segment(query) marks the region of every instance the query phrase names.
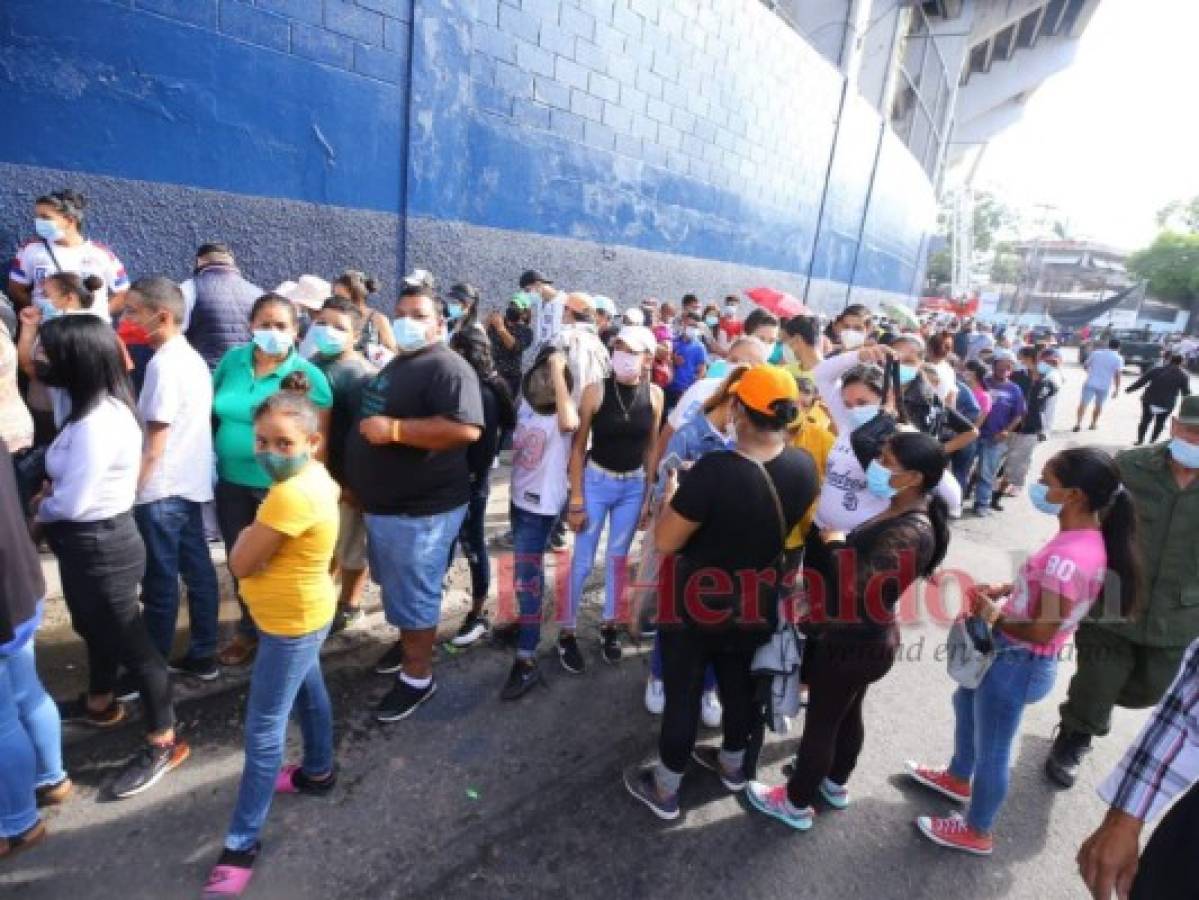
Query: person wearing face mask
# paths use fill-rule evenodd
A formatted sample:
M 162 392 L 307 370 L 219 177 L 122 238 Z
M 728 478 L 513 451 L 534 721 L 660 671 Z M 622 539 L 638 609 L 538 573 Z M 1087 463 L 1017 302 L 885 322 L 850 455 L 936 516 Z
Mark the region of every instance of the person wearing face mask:
M 820 335 L 818 322 L 814 316 L 800 315 L 787 320 L 782 327 L 782 336 L 786 359 L 784 366 L 790 373 L 798 378 L 810 378 L 813 371 L 823 358 L 819 348 Z
M 1038 364 L 1038 369 L 1044 378 L 1054 385 L 1055 390 L 1047 402 L 1043 419 L 1043 432 L 1046 440 L 1053 430 L 1056 419 L 1056 411 L 1058 403 L 1062 396 L 1065 381 L 1061 369 L 1062 359 L 1060 350 L 1056 347 L 1048 347 L 1041 352 Z
M 1038 442 L 1044 439 L 1046 410 L 1050 400 L 1056 393 L 1056 385 L 1045 376 L 1050 369 L 1049 363 L 1038 360 L 1039 353 L 1034 346 L 1021 347 L 1018 357 L 1024 368 L 1012 375 L 1012 383 L 1019 387 L 1025 398 L 1026 412 L 1009 436 L 1002 476 L 995 491 L 995 497 L 1005 497 L 1016 496 L 1023 490 L 1031 462 L 1031 458 Z
M 719 312 L 719 322 L 714 330 L 718 347 L 722 353 L 727 354 L 733 341 L 744 334 L 743 324 L 738 316 L 740 301 L 734 294 L 725 297 L 723 306 Z
M 146 569 L 142 581 L 143 616 L 152 641 L 163 658 L 170 661 L 176 632 L 180 576 L 187 588 L 190 636 L 186 654 L 170 663 L 171 670 L 209 682 L 220 674 L 215 659 L 218 638 L 219 588 L 205 533 L 202 506 L 212 500 L 212 386 L 206 363 L 180 333 L 186 303 L 180 290 L 169 278 L 141 278 L 130 287 L 125 314 L 143 331 L 154 354 L 147 364 L 143 388 L 137 402 L 145 433 L 133 516 L 146 548 Z
M 360 503 L 346 484 L 344 465 L 345 444 L 358 412 L 364 385 L 378 370 L 358 351 L 360 334 L 365 322 L 359 304 L 336 294 L 317 312 L 309 334 L 316 351 L 312 360 L 328 380 L 332 396 L 325 463 L 330 474 L 342 489 L 339 505 L 339 531 L 334 556 L 336 573 L 340 578 L 340 593 L 331 631 L 336 634 L 362 618 L 361 595 L 367 578 L 367 542 L 365 522 Z
M 768 348 L 768 363 L 777 364 L 782 360 L 782 346 L 778 343 L 780 322 L 777 317 L 763 309 L 755 308 L 746 318 L 744 325 L 744 333 L 749 336 L 756 337 Z
M 697 313 L 685 313 L 679 335 L 675 338 L 672 349 L 673 377 L 665 392 L 666 409 L 673 409 L 684 392 L 698 380 L 703 379 L 707 361 L 707 354 L 701 339 L 702 324 Z
M 779 570 L 786 536 L 816 496 L 816 473 L 809 455 L 787 445 L 787 430 L 798 414 L 795 380 L 780 368 L 762 364 L 744 372 L 734 387 L 730 416 L 736 436 L 736 451 L 709 451 L 681 476 L 669 479 L 663 497 L 663 509 L 654 531 L 656 547 L 672 574 L 658 596 L 665 701 L 655 764 L 628 768 L 623 776 L 626 790 L 661 819 L 672 820 L 680 817 L 679 788 L 691 760 L 715 775 L 729 792 L 740 792 L 746 787 L 745 758 L 756 716 L 754 705 L 755 682 L 751 669 L 754 652 L 771 636 L 785 602 L 786 583 Z M 713 667 L 723 708 L 721 747 L 695 747 L 707 666 Z
M 451 287 L 446 300 L 447 339 L 458 331 L 467 319 L 468 314 L 477 306 L 480 297 L 478 289 L 468 283 L 456 283 Z M 473 317 L 468 321 L 475 322 Z
M 42 324 L 66 315 L 95 315 L 107 324 L 109 320 L 97 302 L 96 292 L 102 287 L 97 276 L 83 278 L 73 273 L 55 273 L 45 277 L 40 284 L 41 296 L 20 312 L 21 327 L 17 345 L 19 365 L 30 381 L 26 396 L 35 426 L 35 445 L 42 446 L 48 444 L 57 431 L 65 414 L 62 404 L 62 394 L 41 384 L 37 376 L 35 364 L 40 355 L 39 330 Z M 120 348 L 128 368 L 133 367 L 122 343 Z
M 43 286 L 45 279 L 52 274 L 76 274 L 81 278 L 96 276 L 102 283 L 95 290 L 100 308 L 115 316 L 123 308 L 124 294 L 129 286 L 129 279 L 122 263 L 108 247 L 84 237 L 86 199 L 76 191 L 64 189 L 39 197 L 34 206 L 36 237 L 26 242 L 19 251 L 9 274 L 9 292 L 18 310 L 46 298 Z
M 294 371 L 303 371 L 310 386 L 310 398 L 322 412 L 322 429 L 326 430 L 332 396 L 327 379 L 317 367 L 300 355 L 295 348 L 299 321 L 293 302 L 272 292 L 260 296 L 250 310 L 251 342 L 228 351 L 213 373 L 213 407 L 217 479 L 215 494 L 218 523 L 227 551 L 232 549 L 243 529 L 251 524 L 272 482 L 254 454 L 253 414 L 263 401 L 279 390 L 283 380 Z M 253 619 L 240 597 L 241 615 L 234 638 L 217 654 L 220 665 L 239 666 L 252 661 L 258 638 Z
M 1157 442 L 1171 413 L 1181 397 L 1190 396 L 1189 375 L 1183 367 L 1183 358 L 1181 354 L 1171 354 L 1165 364 L 1150 369 L 1125 390 L 1127 394 L 1145 388 L 1142 398 L 1142 412 L 1135 444 L 1139 446 L 1144 443 L 1152 420 L 1153 428 L 1150 442 Z
M 1058 657 L 1096 601 L 1102 600 L 1101 617 L 1126 621 L 1135 613 L 1142 584 L 1142 562 L 1138 554 L 1134 506 L 1114 459 L 1096 448 L 1076 447 L 1059 452 L 1044 465 L 1040 479 L 1029 491 L 1035 509 L 1057 519 L 1059 529 L 1052 539 L 1023 563 L 1014 583 L 973 585 L 968 594 L 970 612 L 991 626 L 994 657 L 977 688 L 958 687 L 953 698 L 955 725 L 953 758 L 945 769 L 908 762 L 908 774 L 919 783 L 967 807 L 964 814 L 917 818 L 916 825 L 929 840 L 943 847 L 988 856 L 994 847 L 994 827 L 1009 789 L 1012 751 L 1026 706 L 1037 703 L 1051 693 L 1056 679 Z M 1104 590 L 1108 574 L 1115 575 L 1115 590 Z
M 563 324 L 566 305 L 566 294 L 558 290 L 551 279 L 533 268 L 524 272 L 519 279 L 519 288 L 530 300 L 534 336 L 533 342 L 536 347 L 555 343 Z
M 358 413 L 359 425 L 350 432 L 344 454 L 348 485 L 363 507 L 367 524 L 369 569 L 380 588 L 387 621 L 401 631 L 397 642 L 374 664 L 375 673 L 396 675 L 392 686 L 373 714 L 381 722 L 401 721 L 420 707 L 437 689 L 432 666 L 434 645 L 441 612 L 442 586 L 451 547 L 465 520 L 471 489 L 467 449 L 484 434 L 485 416 L 478 377 L 468 362 L 443 342 L 445 324 L 430 290 L 420 284 L 403 288 L 392 320 L 398 355 L 364 386 Z
M 945 557 L 950 539 L 945 502 L 931 493 L 943 476 L 948 461 L 938 440 L 917 432 L 897 432 L 887 442 L 880 457 L 869 464 L 868 491 L 885 505 L 881 512 L 847 533 L 825 528 L 820 538 L 833 557 L 846 556 L 852 564 L 839 564 L 824 578 L 822 596 L 813 595 L 810 619 L 802 628 L 808 634 L 803 663 L 803 676 L 810 689 L 803 734 L 789 781 L 773 787 L 754 781 L 745 788 L 750 806 L 800 832 L 810 829 L 815 819 L 814 804 L 819 796 L 834 810 L 846 810 L 850 801 L 848 784 L 864 742 L 863 702 L 870 687 L 890 671 L 900 639 L 894 613 L 901 596 L 916 579 L 929 577 Z
M 717 335 L 720 322 L 720 312 L 718 306 L 712 302 L 704 307 L 701 317 L 703 329 L 702 340 L 710 356 L 724 357 L 725 349 L 721 347 Z
M 868 310 L 863 304 L 851 304 L 843 309 L 826 328 L 825 334 L 832 344 L 836 352 L 856 350 L 865 344 L 868 332 L 866 325 Z
M 1065 703 L 1060 707 L 1060 726 L 1045 767 L 1048 775 L 1061 786 L 1072 786 L 1093 739 L 1108 734 L 1113 706 L 1137 709 L 1157 704 L 1178 669 L 1188 644 L 1199 636 L 1199 558 L 1194 537 L 1199 531 L 1199 395 L 1185 398 L 1171 424 L 1170 441 L 1127 450 L 1116 457 L 1120 475 L 1138 515 L 1138 547 L 1143 564 L 1143 605 L 1135 619 L 1095 618 L 1084 621 L 1076 634 L 1077 666 Z
M 112 783 L 111 795 L 119 799 L 146 791 L 189 757 L 189 746 L 176 735 L 169 671 L 150 637 L 138 601 L 138 585 L 145 570 L 145 548 L 131 512 L 136 494 L 143 439 L 118 341 L 110 326 L 91 316 L 69 316 L 47 323 L 42 334 L 45 359 L 37 361 L 41 382 L 61 389 L 68 399 L 68 413 L 61 431 L 46 452 L 47 487 L 30 503 L 37 531 L 43 533 L 58 562 L 64 596 L 74 628 L 87 645 L 88 689 L 77 701 L 60 704 L 63 718 L 96 728 L 114 728 L 128 717 L 117 693 L 140 693 L 145 721 L 145 741 Z M 122 664 L 130 676 L 130 688 L 120 687 L 117 672 Z
M 514 295 L 503 313 L 494 312 L 487 318 L 487 328 L 492 347 L 492 355 L 498 372 L 508 386 L 512 397 L 519 397 L 523 369 L 522 362 L 524 353 L 533 344 L 533 331 L 529 324 L 531 303 L 523 292 Z
M 611 520 L 605 560 L 605 601 L 600 632 L 601 654 L 605 662 L 618 663 L 623 653 L 617 625 L 618 616 L 627 617 L 628 609 L 620 608 L 627 583 L 628 552 L 643 511 L 649 465 L 663 410 L 662 391 L 647 378 L 648 361 L 654 347 L 653 335 L 643 327 L 625 326 L 614 343 L 611 376 L 584 389 L 579 409 L 580 425 L 574 436 L 569 470 L 571 486 L 567 515 L 568 525 L 578 534 L 572 562 L 568 608 L 563 615 L 558 647 L 561 665 L 572 674 L 582 674 L 586 665 L 575 636 L 577 614 L 586 580 L 591 573 L 603 528 Z
M 205 885 L 205 896 L 240 896 L 247 887 L 260 849 L 259 838 L 275 793 L 327 796 L 336 784 L 332 710 L 321 669 L 320 652 L 334 615 L 336 591 L 329 572 L 338 533 L 338 486 L 316 458 L 323 438 L 322 414 L 309 398 L 311 390 L 304 370 L 294 370 L 283 379 L 278 390 L 263 401 L 253 414 L 255 457 L 272 482 L 252 522 L 241 532 L 230 552 L 229 563 L 259 628 L 257 657 L 250 682 L 245 718 L 245 759 L 236 802 L 222 852 Z M 283 765 L 288 721 L 294 711 L 303 739 L 302 763 Z
M 1023 391 L 1009 380 L 1013 370 L 1013 361 L 1010 355 L 994 357 L 991 376 L 986 385 L 992 404 L 979 430 L 978 453 L 978 473 L 973 512 L 980 517 L 989 515 L 991 510 L 1002 511 L 1001 496 L 996 490 L 996 481 L 1008 449 L 1008 438 L 1017 428 L 1028 411 Z
M 358 270 L 347 270 L 332 283 L 332 295 L 353 301 L 363 321 L 354 348 L 374 365 L 383 364 L 396 349 L 390 322 L 382 312 L 369 305 L 370 297 L 379 292 L 381 286 L 378 280 Z

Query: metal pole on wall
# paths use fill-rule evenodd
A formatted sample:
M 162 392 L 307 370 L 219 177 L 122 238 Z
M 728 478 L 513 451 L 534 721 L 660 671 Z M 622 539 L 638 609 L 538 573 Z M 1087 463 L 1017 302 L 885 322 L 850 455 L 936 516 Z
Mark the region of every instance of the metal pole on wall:
M 850 275 L 848 280 L 845 303 L 843 308 L 849 306 L 851 301 L 853 288 L 855 284 L 858 265 L 866 221 L 872 198 L 884 138 L 886 134 L 887 127 L 885 119 L 880 121 L 879 136 L 876 146 L 876 151 L 858 229 Z
M 409 24 L 407 39 L 407 51 L 404 113 L 402 119 L 400 141 L 400 151 L 403 155 L 402 175 L 400 181 L 400 198 L 397 231 L 398 280 L 402 279 L 408 270 L 407 265 L 407 217 L 410 175 L 410 150 L 414 65 L 417 23 L 416 6 L 421 0 L 408 0 Z M 395 295 L 398 296 L 398 284 Z
M 849 88 L 848 80 L 843 80 L 841 95 L 826 170 L 825 178 L 818 210 L 818 216 L 805 281 L 802 299 L 806 306 L 809 297 L 816 256 L 823 227 L 824 212 L 839 141 L 842 120 Z

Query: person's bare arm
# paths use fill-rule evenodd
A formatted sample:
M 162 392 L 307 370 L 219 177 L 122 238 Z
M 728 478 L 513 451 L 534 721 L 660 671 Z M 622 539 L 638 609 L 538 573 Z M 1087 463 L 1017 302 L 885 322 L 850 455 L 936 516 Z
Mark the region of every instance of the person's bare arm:
M 377 446 L 397 443 L 422 449 L 437 451 L 456 449 L 470 444 L 479 439 L 483 430 L 478 426 L 459 422 L 442 416 L 422 418 L 398 419 L 385 416 L 371 416 L 360 423 L 360 433 L 370 443 Z
M 386 316 L 376 311 L 373 315 L 380 344 L 390 351 L 395 352 L 397 348 L 391 324 Z
M 18 363 L 22 372 L 30 379 L 35 379 L 34 366 L 34 348 L 38 331 L 42 318 L 40 311 L 32 306 L 27 306 L 20 313 L 21 327 L 17 342 Z
M 321 439 L 318 447 L 314 454 L 315 458 L 323 463 L 327 460 L 331 418 L 331 409 L 327 408 L 318 408 L 318 428 Z
M 281 532 L 255 521 L 245 528 L 238 537 L 228 559 L 228 564 L 231 574 L 236 578 L 245 578 L 262 570 L 279 550 L 287 537 Z
M 575 531 L 582 531 L 586 526 L 583 484 L 583 475 L 593 416 L 600 404 L 604 383 L 598 382 L 586 387 L 581 397 L 579 415 L 580 421 L 573 440 L 569 465 L 570 496 L 568 510 L 568 523 Z
M 32 286 L 18 283 L 10 279 L 8 282 L 8 294 L 14 305 L 14 309 L 20 310 L 29 306 L 32 302 Z
M 506 349 L 511 350 L 516 346 L 517 342 L 516 338 L 508 329 L 505 322 L 504 317 L 497 312 L 492 314 L 489 318 L 489 324 L 499 338 L 501 342 Z
M 686 545 L 692 536 L 700 527 L 700 523 L 690 521 L 679 514 L 670 506 L 669 499 L 673 491 L 669 488 L 664 496 L 662 506 L 657 519 L 654 534 L 655 547 L 662 555 L 674 553 Z M 673 482 L 676 477 L 673 472 L 671 478 Z
M 972 427 L 971 429 L 958 433 L 951 439 L 944 444 L 944 450 L 947 455 L 951 455 L 957 451 L 977 440 L 979 436 L 979 432 L 977 428 Z
M 154 422 L 147 422 L 137 487 L 139 494 L 153 474 L 165 453 L 171 427 L 168 423 Z
M 574 432 L 580 427 L 580 416 L 575 405 L 565 378 L 566 364 L 565 357 L 559 353 L 551 354 L 549 361 L 551 376 L 555 394 L 555 403 L 559 430 L 564 434 Z

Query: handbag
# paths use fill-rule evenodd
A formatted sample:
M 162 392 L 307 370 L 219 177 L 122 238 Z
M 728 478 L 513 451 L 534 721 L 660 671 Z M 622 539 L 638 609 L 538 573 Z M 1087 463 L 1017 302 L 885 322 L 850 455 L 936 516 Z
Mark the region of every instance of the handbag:
M 968 689 L 976 689 L 981 683 L 995 658 L 995 643 L 989 626 L 980 617 L 971 615 L 959 617 L 952 625 L 947 636 L 947 671 L 951 678 L 960 685 Z
M 883 404 L 892 396 L 896 415 L 881 409 L 875 417 L 853 431 L 850 436 L 851 448 L 864 471 L 873 460 L 881 455 L 883 445 L 898 429 L 899 423 L 907 423 L 907 418 L 902 398 L 899 391 L 900 382 L 898 361 L 892 358 L 885 367 L 882 394 Z

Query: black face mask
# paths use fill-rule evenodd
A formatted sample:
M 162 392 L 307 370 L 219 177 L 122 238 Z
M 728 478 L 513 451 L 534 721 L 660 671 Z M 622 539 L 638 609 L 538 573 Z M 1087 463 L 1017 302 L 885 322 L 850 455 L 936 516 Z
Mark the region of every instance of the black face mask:
M 516 309 L 508 309 L 505 313 L 505 321 L 512 324 L 519 323 L 522 317 L 520 311 Z
M 38 381 L 47 386 L 54 387 L 64 387 L 64 384 L 57 377 L 57 373 L 49 362 L 44 359 L 35 359 L 33 364 L 35 377 Z

